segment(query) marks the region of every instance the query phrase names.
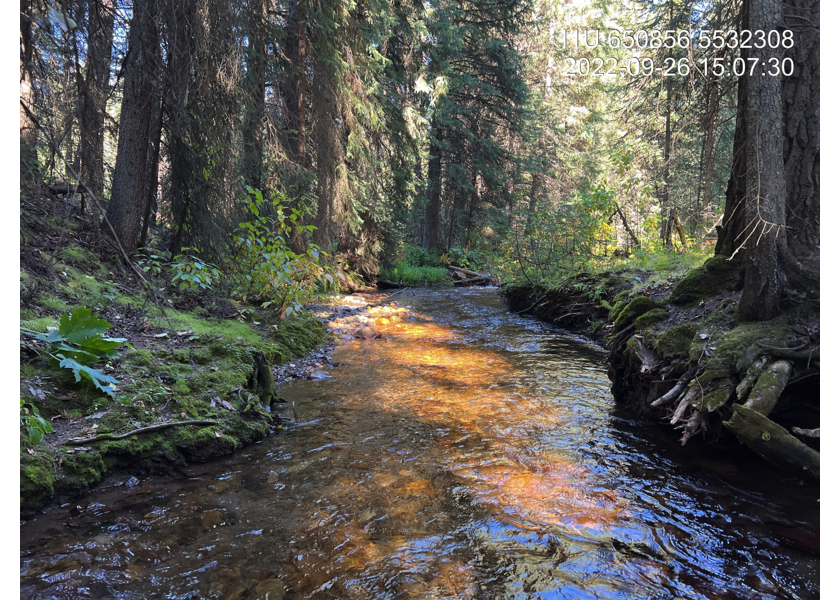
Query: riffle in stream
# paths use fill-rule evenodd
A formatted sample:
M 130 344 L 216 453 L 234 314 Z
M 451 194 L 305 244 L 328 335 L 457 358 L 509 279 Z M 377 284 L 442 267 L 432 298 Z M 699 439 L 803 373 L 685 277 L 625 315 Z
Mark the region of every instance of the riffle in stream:
M 719 459 L 727 450 L 710 449 L 699 458 L 615 410 L 601 349 L 587 341 L 506 311 L 493 289 L 408 291 L 388 299 L 375 324 L 384 338 L 340 342 L 327 378 L 284 385 L 284 414 L 298 419 L 289 429 L 228 458 L 187 468 L 183 477 L 146 477 L 139 486 L 107 488 L 71 505 L 54 508 L 21 526 L 21 598 L 354 598 L 810 598 L 819 596 L 819 508 L 814 490 L 796 487 L 765 465 L 744 459 L 735 466 Z

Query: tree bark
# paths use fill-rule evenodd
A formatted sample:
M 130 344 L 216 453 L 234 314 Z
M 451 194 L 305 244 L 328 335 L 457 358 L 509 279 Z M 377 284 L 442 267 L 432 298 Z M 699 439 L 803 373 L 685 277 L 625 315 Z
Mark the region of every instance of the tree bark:
M 665 247 L 672 247 L 669 212 L 671 180 L 671 159 L 673 138 L 672 129 L 672 88 L 670 79 L 666 79 L 666 123 L 664 157 L 664 182 L 662 195 L 660 199 L 661 203 L 661 215 L 662 223 L 661 236 Z
M 437 249 L 439 244 L 440 203 L 441 197 L 441 177 L 442 173 L 441 162 L 441 150 L 439 137 L 442 132 L 433 119 L 430 140 L 427 193 L 428 202 L 426 206 L 425 215 L 423 241 L 423 246 L 426 250 L 433 251 Z
M 745 278 L 744 291 L 739 305 L 738 316 L 742 321 L 767 320 L 778 315 L 781 309 L 781 298 L 786 279 L 782 264 L 782 254 L 786 248 L 786 185 L 783 143 L 785 135 L 781 99 L 781 77 L 755 76 L 747 80 L 747 186 L 746 205 L 748 222 L 745 243 Z M 751 0 L 746 28 L 752 31 L 783 30 L 781 2 L 777 0 Z M 770 48 L 769 44 L 763 48 L 754 48 L 749 55 L 767 65 L 782 58 L 782 48 Z
M 727 190 L 723 223 L 715 253 L 728 257 L 745 254 L 744 292 L 739 307 L 739 320 L 765 320 L 780 313 L 784 297 L 813 296 L 818 285 L 819 244 L 819 37 L 814 25 L 819 21 L 819 0 L 799 0 L 783 3 L 779 0 L 753 0 L 744 3 L 743 28 L 794 32 L 791 49 L 772 48 L 741 50 L 743 56 L 755 57 L 768 66 L 786 58 L 793 59 L 793 74 L 787 77 L 761 76 L 741 77 L 738 84 L 738 104 L 732 172 Z
M 244 87 L 247 94 L 243 132 L 244 146 L 244 177 L 246 184 L 256 189 L 263 189 L 263 148 L 264 144 L 263 127 L 263 119 L 265 112 L 265 87 L 266 81 L 265 66 L 267 49 L 266 44 L 266 31 L 268 8 L 266 0 L 249 0 L 248 5 L 249 26 L 248 33 L 247 70 Z
M 80 138 L 81 144 L 81 181 L 99 198 L 104 197 L 104 146 L 106 105 L 110 83 L 110 71 L 115 15 L 113 0 L 88 0 L 88 30 L 86 71 L 84 84 L 81 94 Z M 92 203 L 95 225 L 99 224 L 98 212 L 96 203 Z
M 339 251 L 347 249 L 349 241 L 349 228 L 347 222 L 347 214 L 349 207 L 349 189 L 344 149 L 338 120 L 338 109 L 335 94 L 335 83 L 329 71 L 330 67 L 319 60 L 315 65 L 314 76 L 313 103 L 315 126 L 315 141 L 317 152 L 318 199 L 317 228 L 314 233 L 315 242 L 327 249 L 335 245 Z
M 787 204 L 788 248 L 796 261 L 803 261 L 819 254 L 820 234 L 820 117 L 820 45 L 817 25 L 820 21 L 819 0 L 787 0 L 783 3 L 784 27 L 793 30 L 795 43 L 784 55 L 794 60 L 794 76 L 782 79 L 781 99 L 785 125 L 783 147 Z M 795 264 L 791 268 L 799 270 Z
M 34 110 L 31 65 L 33 58 L 32 33 L 32 0 L 21 0 L 20 7 L 20 99 L 30 110 Z M 22 106 L 19 109 L 21 148 L 21 152 L 28 154 L 31 159 L 36 158 L 37 131 L 35 126 Z
M 153 128 L 150 135 L 149 153 L 147 163 L 145 203 L 142 229 L 140 236 L 139 247 L 146 247 L 149 227 L 154 220 L 157 208 L 157 202 L 159 179 L 159 173 L 160 151 L 162 135 L 164 110 L 163 101 L 163 90 L 160 82 L 158 82 L 152 120 Z
M 119 138 L 111 200 L 106 215 L 126 252 L 131 253 L 136 249 L 144 203 L 146 167 L 154 88 L 155 63 L 159 45 L 156 21 L 157 13 L 157 0 L 136 0 L 129 33 L 129 47 L 125 67 L 124 93 L 121 111 Z M 106 228 L 105 233 L 110 236 L 110 230 Z
M 747 128 L 746 124 L 747 78 L 743 76 L 738 80 L 736 121 L 733 144 L 733 160 L 730 175 L 725 194 L 725 207 L 722 225 L 718 226 L 718 241 L 715 248 L 715 254 L 724 256 L 728 258 L 734 257 L 741 251 L 746 225 L 746 211 L 745 207 L 746 191 L 746 170 Z
M 300 0 L 289 0 L 286 33 L 285 52 L 292 64 L 292 73 L 288 78 L 285 92 L 289 116 L 289 127 L 295 127 L 289 134 L 289 152 L 291 161 L 297 165 L 298 173 L 293 177 L 292 192 L 295 198 L 302 198 L 304 179 L 301 171 L 308 169 L 306 146 L 306 79 L 305 72 L 306 60 L 305 9 Z M 298 254 L 303 254 L 303 240 L 300 232 L 293 228 L 291 239 L 291 249 Z

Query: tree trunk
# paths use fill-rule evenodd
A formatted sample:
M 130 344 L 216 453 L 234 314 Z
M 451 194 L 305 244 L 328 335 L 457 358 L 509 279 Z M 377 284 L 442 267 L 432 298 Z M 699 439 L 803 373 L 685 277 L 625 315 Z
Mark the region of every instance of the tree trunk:
M 157 202 L 159 179 L 159 172 L 160 150 L 162 134 L 164 109 L 163 102 L 163 90 L 160 82 L 158 82 L 152 120 L 153 126 L 150 136 L 151 137 L 147 164 L 145 202 L 143 224 L 140 236 L 139 247 L 145 247 L 147 243 L 149 226 L 154 221 L 157 208 Z
M 711 202 L 711 193 L 713 174 L 713 163 L 716 126 L 719 108 L 719 82 L 716 80 L 710 83 L 709 96 L 707 105 L 705 129 L 703 140 L 703 145 L 700 172 L 698 184 L 696 213 L 693 220 L 692 231 L 695 233 L 700 230 L 703 220 L 703 216 L 708 209 Z
M 749 77 L 747 84 L 747 193 L 746 198 L 747 220 L 747 236 L 745 240 L 745 285 L 738 312 L 739 318 L 746 321 L 771 319 L 780 313 L 782 291 L 786 280 L 782 265 L 782 254 L 786 248 L 786 188 L 783 143 L 785 135 L 781 99 L 781 77 Z M 769 31 L 783 29 L 780 0 L 751 0 L 746 29 Z M 782 48 L 753 48 L 749 57 L 760 59 L 759 64 L 769 64 L 782 58 Z
M 245 80 L 246 104 L 243 132 L 244 146 L 244 178 L 246 184 L 256 189 L 263 189 L 263 119 L 265 112 L 265 91 L 266 77 L 265 73 L 267 9 L 267 0 L 249 0 L 248 5 L 249 22 L 247 60 L 247 72 Z
M 738 91 L 738 116 L 733 153 L 733 169 L 727 190 L 726 209 L 715 253 L 726 256 L 745 255 L 745 284 L 739 310 L 740 320 L 769 320 L 780 312 L 785 294 L 795 299 L 804 293 L 813 297 L 818 293 L 819 235 L 819 39 L 813 24 L 819 21 L 819 0 L 799 0 L 783 3 L 779 0 L 752 0 L 744 5 L 743 27 L 750 29 L 793 31 L 793 44 L 789 50 L 767 48 L 750 50 L 749 55 L 769 66 L 788 58 L 793 59 L 794 71 L 790 77 L 740 77 Z
M 20 98 L 30 110 L 34 109 L 32 102 L 33 97 L 31 79 L 31 65 L 33 58 L 32 33 L 32 0 L 21 0 L 20 5 Z M 28 148 L 34 152 L 36 139 L 36 131 L 35 127 L 22 107 L 20 107 L 20 136 Z
M 338 120 L 338 113 L 335 95 L 335 83 L 329 71 L 330 66 L 318 61 L 315 66 L 314 77 L 313 103 L 315 127 L 315 143 L 317 151 L 318 198 L 317 228 L 314 233 L 315 242 L 327 249 L 334 245 L 340 250 L 346 250 L 349 242 L 349 233 L 347 221 L 349 202 L 349 188 L 344 150 Z
M 665 247 L 672 247 L 669 212 L 671 180 L 671 171 L 670 167 L 672 144 L 672 88 L 670 79 L 666 79 L 666 123 L 664 157 L 664 180 L 663 191 L 660 199 L 661 203 L 661 217 L 662 221 L 661 236 Z
M 439 136 L 442 132 L 433 119 L 430 140 L 427 193 L 428 201 L 425 212 L 423 243 L 426 250 L 433 251 L 439 247 L 439 231 L 442 169 L 441 168 L 441 152 Z
M 285 92 L 289 116 L 289 127 L 295 127 L 289 134 L 289 152 L 291 161 L 297 165 L 298 175 L 293 177 L 292 192 L 295 198 L 302 198 L 304 179 L 301 172 L 308 168 L 306 149 L 306 105 L 305 101 L 306 85 L 305 67 L 306 59 L 305 8 L 299 0 L 290 0 L 287 19 L 285 51 L 292 64 L 292 73 L 287 79 L 287 86 Z M 291 249 L 298 254 L 303 253 L 303 240 L 300 232 L 293 228 L 291 239 Z
M 747 146 L 746 121 L 747 78 L 743 76 L 738 80 L 736 121 L 733 145 L 733 158 L 731 170 L 725 194 L 725 207 L 722 225 L 718 226 L 718 241 L 715 248 L 715 254 L 730 258 L 735 257 L 741 249 L 746 225 L 746 212 L 745 208 L 746 188 L 746 150 Z
M 783 3 L 784 17 L 784 27 L 794 31 L 795 44 L 784 56 L 794 59 L 794 76 L 782 79 L 782 109 L 784 113 L 784 126 L 783 155 L 785 159 L 785 182 L 787 197 L 787 239 L 788 247 L 795 261 L 805 261 L 819 254 L 820 234 L 820 165 L 819 161 L 820 145 L 820 56 L 819 31 L 815 25 L 820 22 L 819 0 L 787 0 Z M 795 272 L 800 268 L 795 264 L 790 266 Z
M 106 215 L 125 251 L 131 253 L 136 249 L 144 203 L 146 166 L 154 89 L 155 64 L 158 48 L 158 41 L 156 20 L 157 12 L 156 0 L 136 0 L 129 33 L 129 47 L 125 67 L 124 93 L 121 109 L 119 138 L 111 200 Z M 109 229 L 104 229 L 109 236 Z
M 88 0 L 88 45 L 85 80 L 81 93 L 80 139 L 81 143 L 81 180 L 95 196 L 101 199 L 104 195 L 104 146 L 106 105 L 110 83 L 110 70 L 114 29 L 115 12 L 112 0 Z M 99 224 L 98 210 L 95 203 L 91 203 L 95 217 L 95 225 Z

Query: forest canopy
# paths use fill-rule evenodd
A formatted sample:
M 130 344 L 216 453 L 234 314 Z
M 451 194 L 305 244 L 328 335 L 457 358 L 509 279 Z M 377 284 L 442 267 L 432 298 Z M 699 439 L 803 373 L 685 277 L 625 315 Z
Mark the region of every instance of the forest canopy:
M 819 14 L 819 3 L 760 0 L 709 2 L 637 1 L 558 2 L 543 0 L 320 1 L 106 0 L 21 3 L 20 110 L 22 184 L 41 183 L 82 193 L 80 209 L 127 257 L 156 248 L 172 258 L 187 250 L 207 261 L 248 263 L 248 241 L 260 240 L 260 228 L 276 233 L 269 251 L 303 279 L 318 271 L 313 260 L 373 281 L 381 270 L 409 260 L 418 266 L 456 263 L 538 282 L 603 261 L 662 250 L 695 253 L 749 254 L 755 295 L 782 289 L 793 264 L 812 259 L 818 243 L 818 38 L 811 19 Z M 774 144 L 775 179 L 760 189 L 786 190 L 787 197 L 769 198 L 764 214 L 746 200 L 757 184 L 752 148 Z M 765 318 L 778 311 L 779 297 L 768 306 L 744 308 L 744 317 Z

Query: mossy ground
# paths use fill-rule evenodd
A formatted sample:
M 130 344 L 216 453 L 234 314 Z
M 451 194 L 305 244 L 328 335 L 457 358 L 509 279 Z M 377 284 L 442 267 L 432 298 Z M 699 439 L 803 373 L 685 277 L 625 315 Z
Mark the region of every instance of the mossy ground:
M 105 244 L 88 246 L 78 242 L 76 234 L 86 225 L 78 218 L 58 219 L 22 211 L 23 241 L 20 277 L 22 329 L 41 333 L 57 326 L 61 314 L 86 306 L 114 326 L 104 335 L 128 339 L 116 360 L 96 367 L 120 381 L 113 398 L 82 382 L 76 383 L 70 370 L 50 368 L 40 343 L 25 335 L 21 335 L 21 398 L 36 406 L 56 430 L 35 447 L 21 434 L 21 512 L 26 515 L 44 505 L 53 495 L 72 496 L 84 493 L 110 473 L 129 468 L 133 474 L 165 469 L 226 454 L 268 435 L 277 426 L 270 414 L 256 403 L 249 382 L 258 352 L 277 365 L 305 355 L 328 340 L 323 323 L 304 310 L 288 318 L 254 308 L 244 309 L 221 297 L 188 298 L 163 313 L 147 299 L 135 276 L 122 268 Z M 89 437 L 104 433 L 121 434 L 147 425 L 194 419 L 213 421 L 211 426 L 175 426 L 122 439 L 87 443 L 80 447 L 65 444 L 72 437 Z

